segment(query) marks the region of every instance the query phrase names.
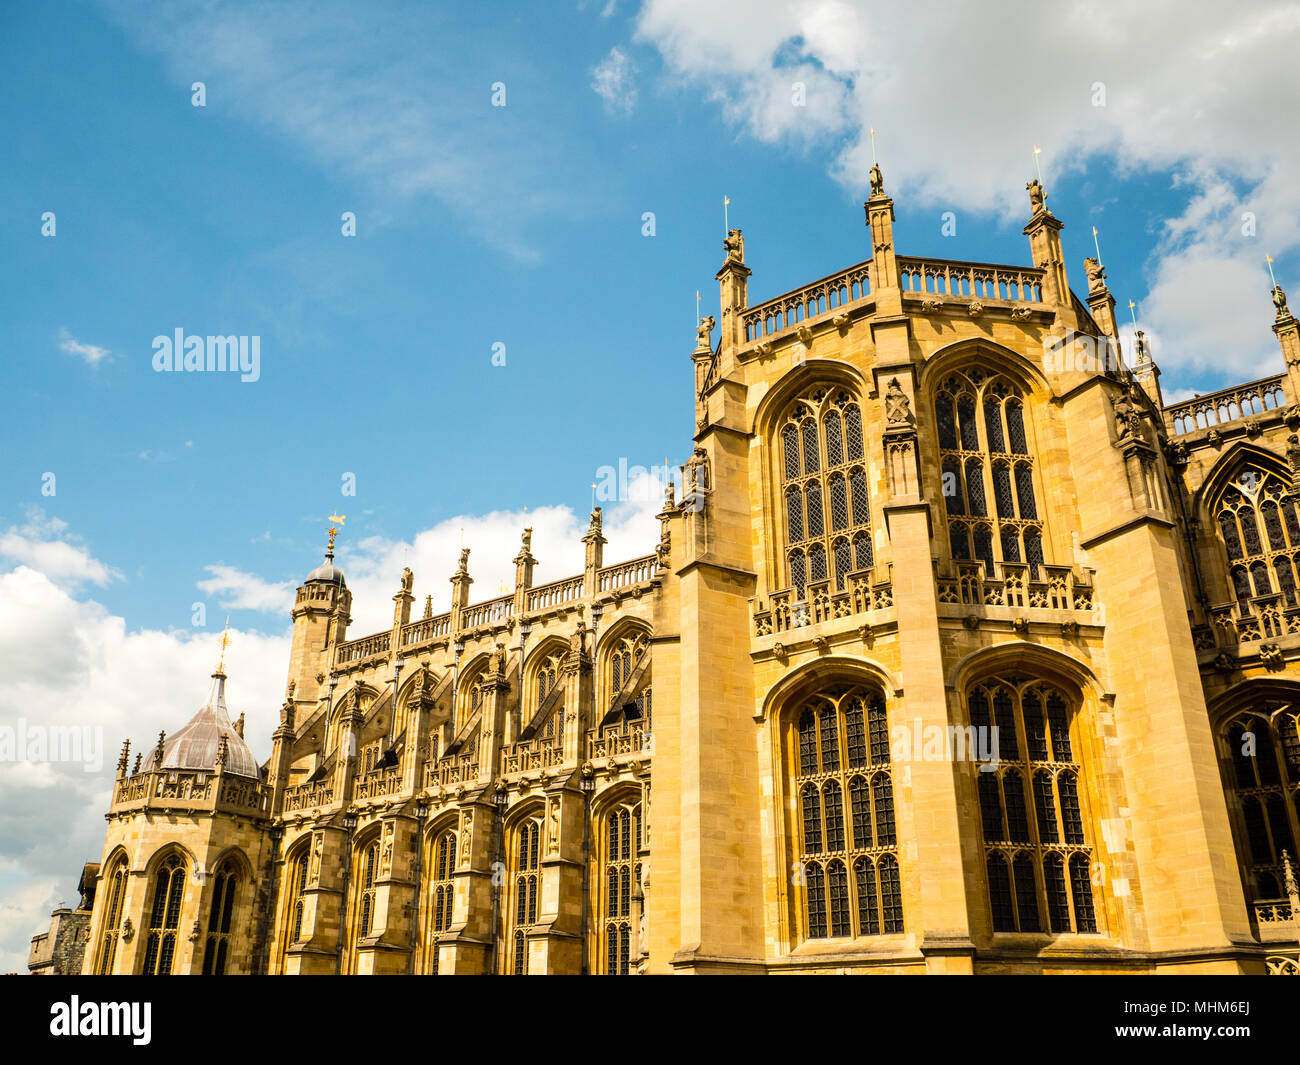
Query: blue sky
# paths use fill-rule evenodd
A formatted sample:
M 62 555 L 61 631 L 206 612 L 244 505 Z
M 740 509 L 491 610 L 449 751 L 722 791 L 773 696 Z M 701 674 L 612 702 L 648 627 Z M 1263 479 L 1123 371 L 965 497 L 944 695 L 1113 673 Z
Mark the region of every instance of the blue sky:
M 4 720 L 95 691 L 108 746 L 182 723 L 203 696 L 215 634 L 229 613 L 246 675 L 230 692 L 268 732 L 283 681 L 286 595 L 320 559 L 327 514 L 348 514 L 339 557 L 365 595 L 356 634 L 381 626 L 403 561 L 442 610 L 462 527 L 480 599 L 496 593 L 523 524 L 536 524 L 543 579 L 576 571 L 592 483 L 602 465 L 680 463 L 690 451 L 694 294 L 716 315 L 724 193 L 745 236 L 753 303 L 868 256 L 861 204 L 874 126 L 902 254 L 1028 264 L 1026 183 L 1037 143 L 1076 292 L 1095 224 L 1119 306 L 1136 299 L 1171 397 L 1280 371 L 1263 256 L 1298 297 L 1295 9 L 1276 3 L 1225 13 L 1217 5 L 1011 4 L 1004 20 L 941 4 L 923 28 L 888 5 L 824 3 L 609 3 L 600 4 L 436 5 L 11 4 L 2 15 L 0 221 L 5 411 L 0 444 L 0 664 L 36 663 Z M 33 916 L 74 883 L 78 860 L 0 818 L 0 894 L 22 899 L 0 911 L 0 969 L 20 953 Z M 153 372 L 152 339 L 174 331 L 260 336 L 261 378 Z M 653 500 L 638 496 L 610 507 L 610 561 L 652 549 Z M 94 810 L 72 842 L 94 858 L 103 826 Z M 91 806 L 106 794 L 102 774 L 73 790 Z M 340 234 L 342 212 L 356 212 L 357 236 Z M 956 236 L 940 235 L 942 212 L 956 212 Z M 191 106 L 192 82 L 205 82 L 206 107 Z M 57 236 L 41 236 L 45 211 L 56 213 Z M 357 496 L 340 495 L 343 474 L 356 474 Z M 490 105 L 495 82 L 505 83 L 506 107 Z M 792 105 L 793 82 L 806 85 L 807 106 Z M 207 606 L 207 626 L 193 626 L 194 603 Z M 506 366 L 492 366 L 493 344 L 505 344 Z M 48 680 L 69 653 L 65 683 Z

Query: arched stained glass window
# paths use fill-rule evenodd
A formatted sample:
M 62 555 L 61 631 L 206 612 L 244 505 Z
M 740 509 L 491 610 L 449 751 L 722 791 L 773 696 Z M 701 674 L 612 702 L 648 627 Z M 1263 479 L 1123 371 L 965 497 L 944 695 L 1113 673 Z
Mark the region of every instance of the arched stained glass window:
M 1042 524 L 1034 486 L 1033 457 L 1029 454 L 1023 417 L 1023 397 L 1019 388 L 1006 377 L 974 368 L 948 375 L 939 385 L 934 398 L 950 552 L 956 561 L 982 561 L 986 575 L 993 578 L 996 562 L 1028 563 L 1031 579 L 1039 579 L 1042 562 Z
M 856 398 L 845 389 L 820 385 L 791 405 L 780 433 L 781 439 L 786 558 L 790 584 L 796 601 L 805 600 L 811 585 L 828 582 L 837 593 L 848 587 L 850 575 L 873 567 L 870 530 L 870 500 L 864 458 L 861 415 Z
M 213 891 L 206 938 L 203 971 L 203 975 L 224 975 L 228 964 L 233 920 L 239 884 L 238 865 L 231 859 L 226 859 L 218 870 L 213 882 Z
M 1282 699 L 1264 699 L 1256 707 L 1231 717 L 1218 730 L 1223 766 L 1223 776 L 1247 897 L 1253 900 L 1278 898 L 1286 879 L 1283 858 L 1284 850 L 1292 865 L 1293 875 L 1300 876 L 1300 863 L 1297 859 L 1296 842 L 1300 835 L 1300 705 Z
M 439 971 L 439 942 L 450 929 L 454 912 L 454 878 L 456 859 L 456 832 L 449 829 L 436 833 L 431 851 L 432 858 L 427 921 L 428 927 L 428 972 L 436 976 Z
M 1098 929 L 1090 876 L 1092 852 L 1080 799 L 1080 767 L 1074 760 L 1070 735 L 1071 709 L 1066 696 L 1052 684 L 1018 678 L 997 678 L 978 683 L 966 695 L 971 727 L 989 733 L 975 737 L 979 750 L 992 750 L 995 735 L 997 758 L 978 765 L 977 786 L 993 930 L 999 932 L 1095 933 Z
M 845 937 L 902 933 L 903 918 L 886 713 L 880 693 L 844 685 L 811 696 L 794 719 L 793 736 L 794 792 L 798 802 L 795 857 L 801 871 L 800 923 L 804 938 Z
M 604 949 L 597 956 L 603 958 L 606 975 L 628 975 L 637 959 L 632 955 L 634 923 L 633 899 L 641 874 L 639 855 L 642 845 L 641 807 L 639 802 L 631 801 L 618 804 L 606 814 L 603 858 L 604 874 L 602 880 L 604 893 L 600 920 Z
M 1244 468 L 1211 505 L 1226 552 L 1234 594 L 1247 612 L 1253 612 L 1248 600 L 1276 596 L 1287 607 L 1300 605 L 1297 595 L 1297 563 L 1300 559 L 1300 518 L 1297 514 L 1296 500 L 1289 495 L 1291 485 L 1275 472 L 1251 465 Z M 1263 635 L 1281 635 L 1280 631 L 1267 632 Z
M 108 901 L 105 911 L 103 932 L 101 938 L 99 960 L 95 971 L 100 975 L 112 975 L 118 945 L 120 941 L 123 912 L 127 885 L 127 868 L 125 859 L 116 859 L 100 891 L 105 892 Z
M 160 862 L 153 875 L 152 894 L 148 910 L 148 919 L 142 972 L 146 975 L 171 975 L 177 947 L 178 930 L 185 889 L 186 864 L 179 855 L 172 853 Z
M 513 945 L 511 973 L 525 976 L 528 971 L 527 937 L 537 922 L 540 884 L 540 852 L 541 822 L 539 817 L 524 819 L 514 833 L 514 845 L 510 852 L 512 881 L 512 905 L 509 909 L 511 924 L 508 940 Z

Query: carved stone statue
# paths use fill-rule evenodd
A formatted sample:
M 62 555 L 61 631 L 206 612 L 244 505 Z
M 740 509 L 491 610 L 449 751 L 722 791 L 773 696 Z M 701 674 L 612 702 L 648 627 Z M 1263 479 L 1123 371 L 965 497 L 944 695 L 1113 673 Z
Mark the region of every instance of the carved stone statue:
M 708 456 L 702 447 L 696 446 L 691 456 L 685 465 L 686 483 L 687 492 L 697 490 L 708 491 L 711 487 L 710 469 Z
M 462 574 L 467 573 L 468 559 L 470 552 L 470 548 L 461 548 L 458 568 L 458 572 Z
M 413 574 L 411 569 L 408 567 L 403 570 L 401 581 L 401 585 L 403 593 L 410 593 L 413 586 Z
M 601 532 L 603 520 L 601 507 L 595 507 L 590 513 L 589 531 L 596 532 Z
M 1129 437 L 1140 437 L 1141 433 L 1142 417 L 1138 407 L 1132 401 L 1128 393 L 1123 393 L 1113 406 L 1116 420 L 1117 435 L 1121 439 Z
M 889 383 L 884 399 L 887 423 L 891 425 L 906 425 L 911 423 L 912 419 L 908 397 L 903 391 L 897 378 L 893 378 Z
M 1087 257 L 1084 262 L 1085 270 L 1089 283 L 1089 294 L 1092 295 L 1105 291 L 1107 287 L 1105 279 L 1106 275 L 1105 267 L 1095 257 Z
M 727 261 L 740 263 L 744 263 L 744 242 L 741 229 L 736 228 L 728 230 L 728 234 L 724 241 L 724 246 Z
M 524 553 L 529 553 L 531 549 L 531 540 L 533 531 L 531 527 L 528 527 L 523 530 L 522 539 L 522 549 Z
M 1046 209 L 1045 202 L 1045 193 L 1040 181 L 1037 178 L 1028 183 L 1026 187 L 1030 195 L 1032 213 L 1036 214 L 1040 213 Z
M 1141 330 L 1136 330 L 1135 335 L 1136 363 L 1140 366 L 1150 362 L 1150 355 L 1148 346 L 1145 340 L 1144 332 Z
M 869 173 L 870 187 L 872 197 L 880 196 L 884 194 L 883 177 L 881 170 L 878 164 L 873 163 Z
M 1292 475 L 1293 484 L 1292 495 L 1300 489 L 1300 437 L 1293 433 L 1287 437 L 1286 459 Z
M 1287 299 L 1285 294 L 1280 285 L 1275 285 L 1272 291 L 1272 297 L 1276 310 L 1276 317 L 1280 320 L 1289 317 L 1290 313 L 1287 306 Z
M 463 813 L 461 828 L 461 843 L 460 864 L 467 867 L 470 863 L 473 822 L 473 812 L 466 809 Z
M 715 320 L 713 316 L 706 316 L 701 319 L 697 329 L 697 350 L 711 350 L 712 346 L 711 341 L 711 332 L 715 324 Z

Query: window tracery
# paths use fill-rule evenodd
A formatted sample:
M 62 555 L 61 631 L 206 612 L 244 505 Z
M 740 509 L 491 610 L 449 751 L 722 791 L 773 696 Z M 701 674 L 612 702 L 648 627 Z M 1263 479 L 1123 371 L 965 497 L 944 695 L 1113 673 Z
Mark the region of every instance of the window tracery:
M 512 859 L 513 904 L 510 910 L 511 924 L 508 933 L 510 972 L 517 975 L 526 975 L 528 971 L 528 955 L 527 938 L 537 921 L 540 877 L 540 852 L 541 818 L 532 817 L 523 821 L 516 831 Z
M 1037 579 L 1043 561 L 1043 527 L 1034 486 L 1034 457 L 1030 450 L 1023 391 L 1007 377 L 975 367 L 948 375 L 936 389 L 935 406 L 944 499 L 951 556 L 955 560 L 980 560 L 988 577 L 994 576 L 994 562 L 1027 563 L 1031 579 Z
M 1238 714 L 1225 723 L 1219 732 L 1226 744 L 1230 770 L 1227 774 L 1227 790 L 1237 809 L 1239 845 L 1247 877 L 1248 894 L 1257 899 L 1275 899 L 1285 895 L 1282 853 L 1285 849 L 1295 869 L 1300 869 L 1295 843 L 1300 836 L 1300 708 L 1289 702 L 1280 702 Z
M 162 860 L 154 873 L 152 896 L 150 904 L 142 972 L 146 975 L 170 975 L 177 946 L 178 928 L 185 890 L 186 864 L 179 855 L 172 853 Z
M 454 875 L 456 856 L 456 833 L 450 829 L 439 834 L 434 845 L 428 916 L 429 939 L 429 973 L 436 975 L 439 970 L 439 942 L 450 928 L 454 909 Z
M 882 695 L 859 687 L 839 687 L 811 696 L 794 716 L 794 780 L 798 812 L 797 866 L 802 880 L 804 937 L 810 939 L 902 933 L 904 927 L 886 713 Z
M 976 730 L 997 729 L 997 768 L 979 767 L 977 781 L 991 911 L 994 932 L 1096 933 L 1098 929 L 1091 879 L 1092 854 L 1081 806 L 1081 767 L 1075 755 L 1070 734 L 1071 706 L 1062 691 L 1044 682 L 1011 677 L 988 680 L 973 687 L 966 697 L 970 723 Z
M 208 924 L 203 971 L 204 975 L 225 975 L 230 947 L 232 921 L 239 883 L 238 867 L 232 859 L 226 859 L 218 870 L 214 882 L 213 895 Z
M 870 520 L 870 503 L 860 405 L 854 396 L 842 387 L 819 386 L 792 404 L 779 431 L 781 443 L 781 494 L 785 524 L 786 563 L 790 584 L 801 601 L 809 583 L 831 580 L 835 591 L 844 590 L 850 573 L 869 569 L 874 565 Z
M 112 974 L 117 946 L 120 940 L 122 920 L 127 884 L 127 868 L 125 859 L 119 858 L 114 864 L 109 875 L 105 880 L 108 903 L 105 911 L 104 928 L 101 938 L 100 955 L 97 971 L 99 975 Z
M 1251 465 L 1218 495 L 1212 510 L 1228 558 L 1229 574 L 1235 598 L 1243 603 L 1260 596 L 1280 595 L 1287 606 L 1297 606 L 1297 568 L 1300 564 L 1300 522 L 1295 501 L 1289 494 L 1291 486 L 1276 473 Z
M 291 945 L 301 941 L 304 925 L 306 894 L 309 866 L 309 851 L 307 846 L 300 846 L 290 862 L 287 879 L 288 895 L 287 918 L 281 952 L 281 965 Z
M 640 802 L 627 802 L 612 809 L 606 817 L 601 888 L 603 904 L 600 924 L 604 948 L 599 955 L 604 961 L 606 975 L 628 975 L 632 961 L 632 899 L 641 876 L 641 866 L 638 855 L 642 845 L 642 810 Z

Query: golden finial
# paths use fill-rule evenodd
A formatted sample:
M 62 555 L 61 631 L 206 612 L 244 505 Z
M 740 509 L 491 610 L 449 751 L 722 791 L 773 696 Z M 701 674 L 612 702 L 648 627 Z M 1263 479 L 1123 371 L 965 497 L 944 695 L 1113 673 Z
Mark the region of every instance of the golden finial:
M 345 522 L 346 515 L 335 514 L 330 516 L 328 520 L 331 522 L 331 526 L 328 530 L 328 553 L 332 556 L 335 538 L 341 527 Z
M 217 673 L 224 673 L 224 657 L 228 642 L 229 616 L 227 616 L 222 638 L 220 658 Z
M 1274 287 L 1277 287 L 1276 277 L 1275 276 L 1272 265 L 1274 261 L 1271 256 L 1266 256 L 1266 262 L 1268 266 L 1270 277 Z

